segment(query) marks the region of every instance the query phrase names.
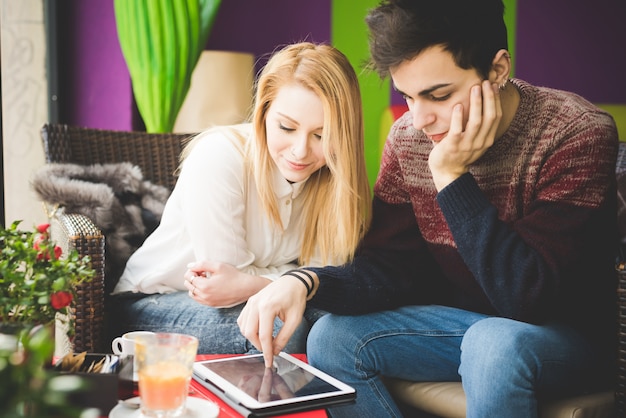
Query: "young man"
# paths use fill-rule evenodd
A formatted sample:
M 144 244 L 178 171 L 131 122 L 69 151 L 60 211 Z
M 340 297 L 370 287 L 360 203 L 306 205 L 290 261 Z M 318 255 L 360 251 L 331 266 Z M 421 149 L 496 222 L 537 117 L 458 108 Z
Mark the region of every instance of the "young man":
M 250 299 L 238 320 L 242 333 L 267 354 L 267 361 L 284 346 L 307 304 L 332 312 L 315 323 L 308 340 L 309 362 L 355 387 L 358 394 L 356 405 L 329 409 L 333 417 L 381 417 L 402 415 L 379 377 L 384 376 L 416 381 L 461 381 L 467 398 L 467 417 L 536 417 L 538 400 L 578 393 L 609 385 L 614 356 L 614 264 L 616 224 L 614 172 L 618 140 L 612 117 L 572 93 L 534 86 L 510 77 L 511 67 L 501 0 L 389 0 L 371 11 L 367 19 L 373 68 L 383 77 L 388 75 L 406 100 L 410 110 L 393 125 L 388 137 L 375 190 L 372 224 L 353 262 L 342 266 L 303 269 L 284 276 Z M 286 322 L 281 332 L 273 339 L 271 326 L 276 315 Z M 293 275 L 313 284 L 310 292 Z

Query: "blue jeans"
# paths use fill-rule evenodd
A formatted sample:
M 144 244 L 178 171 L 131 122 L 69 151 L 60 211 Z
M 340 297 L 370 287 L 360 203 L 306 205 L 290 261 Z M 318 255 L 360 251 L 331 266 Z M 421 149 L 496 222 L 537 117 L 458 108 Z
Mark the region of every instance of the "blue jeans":
M 328 409 L 331 417 L 401 417 L 402 413 L 385 387 L 381 376 L 417 381 L 461 381 L 466 394 L 468 418 L 508 417 L 537 418 L 538 402 L 544 398 L 551 398 L 582 393 L 592 387 L 597 389 L 614 359 L 600 358 L 587 341 L 572 329 L 558 324 L 538 326 L 498 317 L 493 317 L 443 306 L 408 306 L 399 309 L 359 316 L 326 315 L 313 325 L 308 341 L 308 359 L 311 364 L 354 387 L 357 392 L 356 404 Z M 604 387 L 610 387 L 610 381 L 606 379 Z
M 146 330 L 158 332 L 177 332 L 196 336 L 199 340 L 198 354 L 235 354 L 258 353 L 257 349 L 241 334 L 236 321 L 244 304 L 229 308 L 214 308 L 197 303 L 188 296 L 186 291 L 167 294 L 153 294 L 149 295 L 128 293 L 111 297 L 110 315 L 107 320 L 112 326 L 108 333 L 110 338 L 135 330 Z M 305 318 L 290 340 L 284 351 L 291 353 L 305 353 L 307 335 L 311 325 L 325 312 L 309 308 L 305 313 Z M 276 333 L 283 324 L 280 320 L 276 319 L 274 327 Z

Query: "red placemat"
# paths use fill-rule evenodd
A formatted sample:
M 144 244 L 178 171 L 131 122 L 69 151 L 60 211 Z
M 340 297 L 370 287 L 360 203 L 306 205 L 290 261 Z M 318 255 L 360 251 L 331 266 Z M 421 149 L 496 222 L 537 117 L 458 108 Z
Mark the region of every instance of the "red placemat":
M 211 392 L 201 384 L 193 379 L 191 381 L 191 386 L 195 392 L 189 395 L 192 396 L 206 399 L 218 404 L 220 411 L 219 418 L 241 418 L 241 415 L 234 410 Z M 324 409 L 320 410 L 309 411 L 293 414 L 280 415 L 281 418 L 328 418 Z M 229 357 L 232 355 L 198 355 L 196 358 L 197 361 L 208 360 L 216 358 Z M 301 360 L 306 362 L 306 356 L 303 354 L 294 354 L 293 356 Z

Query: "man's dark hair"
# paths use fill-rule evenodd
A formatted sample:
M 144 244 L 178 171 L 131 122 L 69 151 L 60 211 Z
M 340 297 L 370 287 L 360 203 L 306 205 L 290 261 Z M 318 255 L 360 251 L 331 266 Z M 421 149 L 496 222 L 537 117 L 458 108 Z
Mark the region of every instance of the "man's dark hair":
M 504 7 L 502 0 L 383 0 L 377 7 L 369 12 L 366 18 L 366 22 L 369 28 L 369 43 L 371 58 L 370 67 L 383 78 L 389 76 L 389 71 L 404 61 L 411 59 L 429 47 L 440 45 L 452 54 L 457 65 L 464 69 L 474 68 L 486 79 L 495 55 L 499 49 L 508 49 L 507 32 L 503 17 Z

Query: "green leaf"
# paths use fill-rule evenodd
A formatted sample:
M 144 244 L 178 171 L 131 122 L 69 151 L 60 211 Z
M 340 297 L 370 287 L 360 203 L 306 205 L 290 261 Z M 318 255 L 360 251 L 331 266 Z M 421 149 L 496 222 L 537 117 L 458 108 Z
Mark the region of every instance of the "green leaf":
M 65 289 L 67 285 L 67 281 L 64 277 L 60 277 L 53 281 L 52 286 L 52 290 L 56 292 L 56 291 L 60 291 Z
M 192 73 L 207 40 L 221 2 L 220 0 L 114 0 L 115 17 L 120 45 L 130 73 L 134 96 L 148 132 L 171 132 L 190 85 Z

